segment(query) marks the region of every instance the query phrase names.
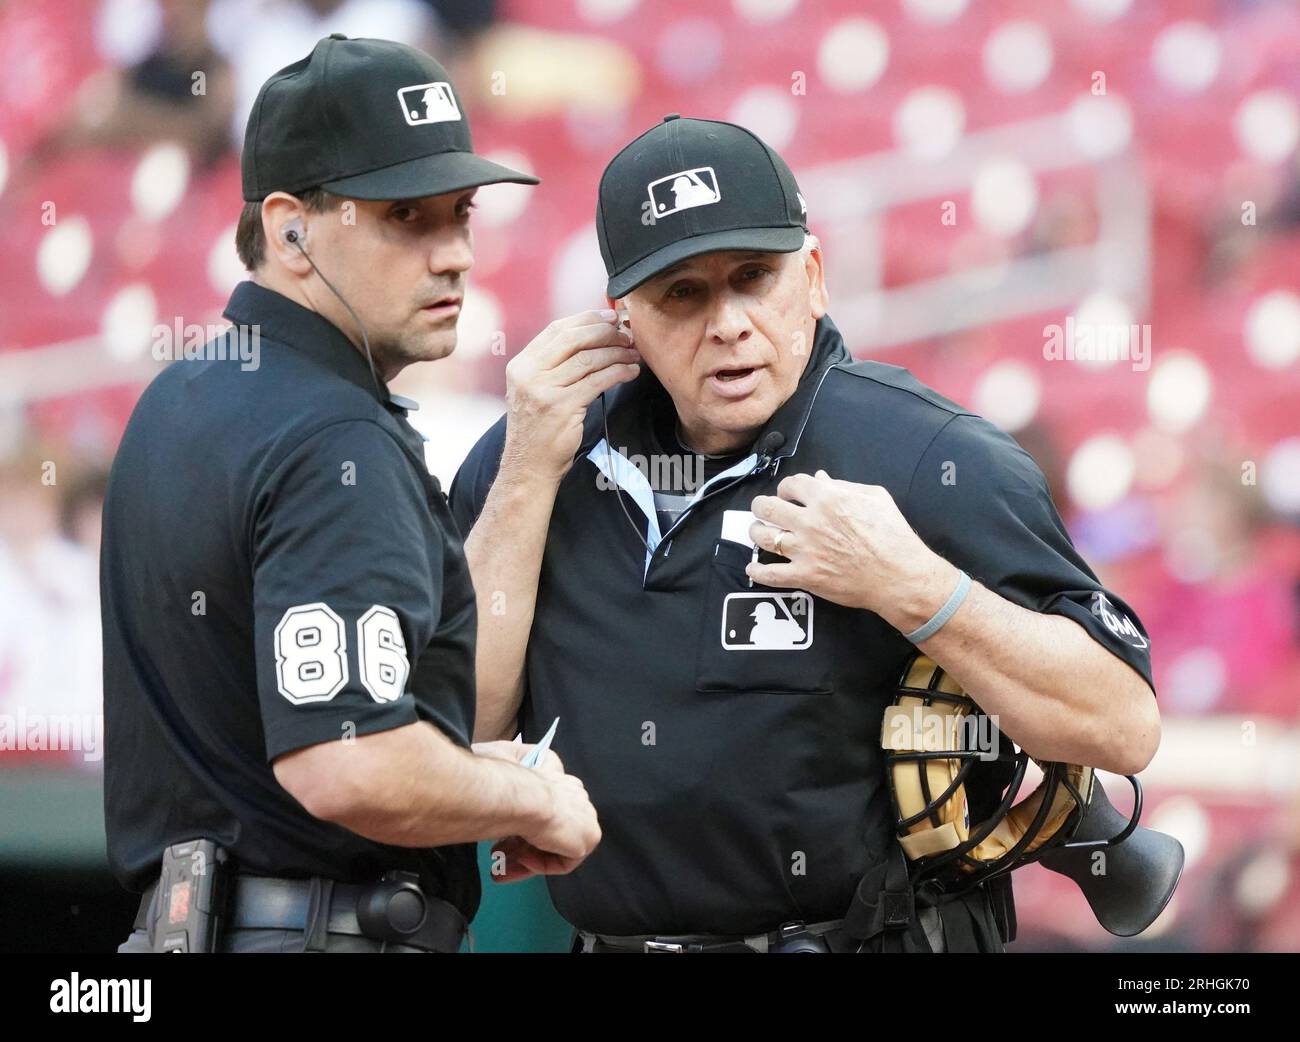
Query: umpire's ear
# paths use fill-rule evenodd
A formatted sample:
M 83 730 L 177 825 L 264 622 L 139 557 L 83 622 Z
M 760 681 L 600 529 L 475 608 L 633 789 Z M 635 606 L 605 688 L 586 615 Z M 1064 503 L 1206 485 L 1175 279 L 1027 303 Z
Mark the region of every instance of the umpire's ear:
M 268 260 L 272 259 L 275 264 L 302 278 L 311 273 L 310 263 L 300 250 L 285 238 L 284 232 L 291 222 L 298 222 L 298 228 L 304 228 L 306 212 L 301 201 L 293 195 L 283 192 L 273 192 L 264 199 L 262 205 L 262 222 Z
M 818 320 L 828 312 L 828 292 L 825 280 L 824 261 L 819 241 L 813 235 L 808 247 L 803 254 L 803 262 L 809 285 L 809 304 L 811 317 Z
M 606 296 L 606 300 L 608 308 L 621 312 L 622 323 L 630 328 L 631 324 L 630 311 L 627 305 L 627 297 L 616 299 Z

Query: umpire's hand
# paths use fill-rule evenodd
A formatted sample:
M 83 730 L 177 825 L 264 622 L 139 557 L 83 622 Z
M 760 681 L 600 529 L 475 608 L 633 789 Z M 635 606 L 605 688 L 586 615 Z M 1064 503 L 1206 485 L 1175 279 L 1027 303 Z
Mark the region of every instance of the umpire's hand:
M 498 740 L 474 743 L 471 747 L 472 752 L 477 755 L 500 759 L 521 764 L 537 746 L 519 741 Z M 565 772 L 561 758 L 549 747 L 543 754 L 534 770 L 555 777 L 563 776 Z
M 588 408 L 600 393 L 638 376 L 640 355 L 632 346 L 632 332 L 619 329 L 615 310 L 592 310 L 553 321 L 506 365 L 507 429 L 500 470 L 505 473 L 522 468 L 532 476 L 544 475 L 558 481 L 568 470 L 581 443 L 583 423 Z
M 745 572 L 757 583 L 778 588 L 798 588 L 843 606 L 873 611 L 905 631 L 912 628 L 899 615 L 906 610 L 920 611 L 921 621 L 933 614 L 956 583 L 956 568 L 927 547 L 902 514 L 889 492 L 883 487 L 834 479 L 820 469 L 815 475 L 796 473 L 779 482 L 776 496 L 759 495 L 750 506 L 757 520 L 748 531 L 757 546 L 787 559 L 785 563 L 749 563 Z
M 565 773 L 562 761 L 554 751 L 548 749 L 532 772 L 544 778 L 550 803 L 542 817 L 523 834 L 505 838 L 493 845 L 491 876 L 494 882 L 505 883 L 518 881 L 534 875 L 566 874 L 579 866 L 600 841 L 601 834 L 595 810 L 581 780 Z M 508 741 L 474 743 L 472 750 L 475 754 L 516 762 L 522 761 L 533 749 L 533 745 Z

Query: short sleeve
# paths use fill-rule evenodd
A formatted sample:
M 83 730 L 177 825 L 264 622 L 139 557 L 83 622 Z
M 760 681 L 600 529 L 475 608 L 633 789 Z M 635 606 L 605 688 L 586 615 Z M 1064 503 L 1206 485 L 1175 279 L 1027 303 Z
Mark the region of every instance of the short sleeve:
M 339 421 L 308 437 L 279 464 L 258 493 L 252 525 L 255 644 L 259 695 L 268 760 L 303 746 L 395 728 L 418 720 L 415 698 L 407 687 L 412 665 L 430 641 L 439 622 L 442 542 L 416 468 L 393 435 L 371 420 Z
M 1038 612 L 1064 615 L 1082 626 L 1093 638 L 1136 670 L 1153 687 L 1148 635 L 1136 615 L 1118 596 L 1105 589 L 1075 548 L 1051 499 L 1043 474 L 1030 456 L 1010 437 L 982 418 L 962 413 L 949 420 L 922 455 L 901 508 L 909 522 L 929 547 L 991 590 L 1018 605 Z
M 448 496 L 451 510 L 463 539 L 468 536 L 482 509 L 497 474 L 504 445 L 506 420 L 503 415 L 479 440 L 471 450 L 454 477 Z

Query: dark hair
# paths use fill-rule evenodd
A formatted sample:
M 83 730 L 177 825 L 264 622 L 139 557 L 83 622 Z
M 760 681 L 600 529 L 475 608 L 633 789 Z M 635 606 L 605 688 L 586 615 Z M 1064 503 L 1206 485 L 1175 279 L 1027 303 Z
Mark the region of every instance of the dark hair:
M 248 271 L 253 271 L 260 267 L 265 259 L 266 243 L 261 214 L 262 202 L 245 202 L 237 226 L 235 240 L 236 249 L 240 260 Z M 319 213 L 328 211 L 337 207 L 342 199 L 318 187 L 311 187 L 294 193 L 308 212 Z

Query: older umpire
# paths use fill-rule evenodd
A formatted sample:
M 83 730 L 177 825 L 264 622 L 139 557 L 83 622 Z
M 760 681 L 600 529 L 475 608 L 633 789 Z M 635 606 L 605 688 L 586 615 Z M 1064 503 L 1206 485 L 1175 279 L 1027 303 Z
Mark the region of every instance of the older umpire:
M 110 864 L 125 887 L 144 892 L 134 932 L 120 951 L 456 951 L 480 895 L 473 840 L 504 838 L 518 875 L 569 871 L 600 839 L 595 814 L 582 785 L 551 756 L 531 771 L 518 762 L 528 747 L 491 742 L 473 747 L 475 603 L 459 532 L 406 413 L 415 404 L 389 394 L 386 382 L 408 365 L 451 353 L 467 273 L 473 260 L 469 215 L 477 185 L 535 179 L 474 156 L 463 108 L 443 69 L 427 55 L 399 44 L 334 36 L 266 82 L 250 117 L 243 161 L 244 211 L 237 242 L 252 279 L 237 286 L 226 311 L 235 329 L 161 373 L 141 397 L 121 442 L 107 496 L 101 568 L 107 737 L 105 803 Z
M 575 873 L 549 881 L 557 909 L 579 930 L 585 951 L 1000 950 L 1010 931 L 1009 893 L 979 891 L 929 907 L 922 919 L 848 934 L 843 922 L 860 879 L 899 854 L 879 745 L 881 720 L 906 660 L 918 647 L 951 674 L 1030 755 L 1135 774 L 1153 757 L 1159 732 L 1146 635 L 1127 607 L 1104 589 L 1071 544 L 1035 463 L 1004 433 L 890 365 L 853 360 L 828 314 L 822 251 L 807 231 L 805 202 L 786 163 L 752 133 L 731 124 L 670 116 L 620 151 L 601 177 L 597 222 L 611 305 L 624 299 L 631 331 L 619 345 L 575 350 L 570 332 L 592 316 L 557 321 L 508 364 L 508 412 L 466 460 L 451 493 L 480 599 L 478 738 L 507 736 L 521 713 L 526 737 L 562 717 L 557 748 L 588 785 L 605 829 L 601 848 Z M 605 404 L 572 377 L 608 370 L 621 382 Z

